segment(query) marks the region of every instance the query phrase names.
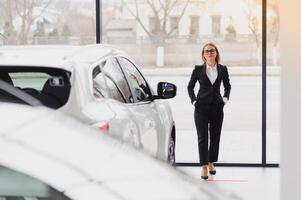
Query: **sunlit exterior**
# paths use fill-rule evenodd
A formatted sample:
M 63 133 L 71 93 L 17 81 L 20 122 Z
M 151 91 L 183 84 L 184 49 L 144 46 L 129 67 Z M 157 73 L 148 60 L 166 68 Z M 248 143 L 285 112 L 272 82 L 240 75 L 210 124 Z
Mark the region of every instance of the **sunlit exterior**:
M 198 162 L 197 153 L 194 149 L 196 145 L 196 134 L 193 122 L 193 108 L 190 104 L 185 88 L 194 65 L 200 63 L 200 52 L 203 45 L 208 42 L 214 42 L 220 50 L 222 64 L 228 66 L 233 88 L 229 104 L 224 108 L 225 116 L 221 148 L 221 161 L 228 162 L 260 162 L 261 156 L 262 106 L 261 80 L 262 48 L 262 0 L 191 0 L 171 1 L 133 0 L 102 0 L 102 42 L 111 44 L 127 52 L 137 63 L 141 68 L 149 72 L 151 82 L 164 77 L 164 81 L 170 79 L 178 85 L 178 97 L 171 101 L 177 127 L 177 133 L 180 138 L 177 142 L 177 162 Z M 26 0 L 22 1 L 0 0 L 0 45 L 25 45 L 56 44 L 82 45 L 95 43 L 95 0 L 75 1 L 61 0 Z M 267 0 L 267 7 L 267 126 L 267 161 L 279 162 L 280 89 L 279 44 L 279 9 L 277 0 Z M 189 146 L 193 146 L 194 153 L 188 155 L 186 151 Z M 154 69 L 163 71 L 161 73 L 154 73 Z

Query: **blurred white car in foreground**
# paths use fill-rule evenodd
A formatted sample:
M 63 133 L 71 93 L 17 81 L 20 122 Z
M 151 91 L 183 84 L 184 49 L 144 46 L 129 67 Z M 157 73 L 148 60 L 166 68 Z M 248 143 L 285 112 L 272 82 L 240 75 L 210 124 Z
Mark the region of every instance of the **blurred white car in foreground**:
M 28 106 L 0 103 L 1 114 L 0 139 L 0 198 L 7 200 L 23 199 L 38 200 L 63 200 L 67 199 L 80 200 L 159 200 L 223 200 L 238 199 L 233 195 L 223 192 L 213 184 L 194 180 L 170 166 L 136 150 L 130 146 L 113 139 L 104 134 L 100 134 L 96 131 L 72 120 L 58 113 L 42 108 L 33 108 Z
M 176 94 L 176 86 L 170 83 L 164 82 L 158 83 L 157 93 L 155 94 L 141 73 L 133 60 L 123 52 L 109 46 L 99 45 L 92 45 L 83 47 L 77 46 L 27 46 L 5 47 L 0 47 L 0 79 L 9 83 L 31 95 L 41 101 L 46 106 L 57 109 L 74 116 L 85 123 L 109 133 L 112 135 L 137 147 L 147 151 L 158 158 L 166 160 L 173 164 L 175 163 L 175 126 L 170 106 L 164 99 L 173 98 Z

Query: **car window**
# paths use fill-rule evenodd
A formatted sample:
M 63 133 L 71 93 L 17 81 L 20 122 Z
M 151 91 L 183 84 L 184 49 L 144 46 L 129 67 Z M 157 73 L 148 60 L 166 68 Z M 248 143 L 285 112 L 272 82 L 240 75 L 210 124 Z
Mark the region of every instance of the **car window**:
M 0 199 L 3 200 L 71 200 L 67 197 L 62 193 L 57 191 L 45 183 L 39 180 L 25 174 L 8 168 L 0 165 Z
M 9 77 L 10 76 L 15 87 L 24 88 L 31 88 L 41 91 L 44 85 L 48 79 L 48 78 L 52 77 L 48 74 L 39 72 L 34 73 L 30 72 L 19 72 L 15 73 L 9 73 Z
M 135 101 L 138 102 L 145 101 L 149 101 L 151 96 L 149 88 L 144 78 L 138 70 L 134 64 L 127 59 L 123 57 L 118 57 L 118 61 L 122 68 L 123 69 L 128 81 L 133 93 Z
M 6 102 L 13 103 L 24 104 L 34 106 L 41 106 L 42 104 L 40 101 L 23 91 L 14 87 L 13 85 L 7 82 L 0 79 L 0 102 Z
M 115 59 L 111 58 L 104 63 L 104 64 L 101 69 L 111 81 L 108 81 L 108 86 L 113 86 L 111 82 L 115 83 L 124 98 L 126 103 L 133 103 L 134 101 L 131 91 L 124 75 L 120 67 Z
M 1 66 L 0 71 L 0 79 L 8 83 L 14 87 L 21 90 L 26 93 L 40 101 L 44 105 L 51 108 L 57 109 L 61 107 L 67 103 L 69 96 L 71 87 L 69 78 L 71 73 L 64 70 L 54 68 L 38 67 L 31 67 L 25 66 L 11 67 Z
M 117 85 L 110 77 L 99 70 L 95 75 L 95 71 L 97 70 L 94 70 L 94 76 L 95 76 L 93 80 L 93 93 L 94 97 L 99 98 L 105 98 L 103 97 L 111 98 L 124 103 L 125 101 L 124 97 L 122 96 L 121 92 L 117 86 Z

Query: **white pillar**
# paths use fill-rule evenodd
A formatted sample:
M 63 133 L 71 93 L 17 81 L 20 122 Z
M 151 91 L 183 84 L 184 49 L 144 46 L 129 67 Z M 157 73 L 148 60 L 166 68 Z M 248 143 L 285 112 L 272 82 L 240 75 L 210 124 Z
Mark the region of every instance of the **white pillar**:
M 280 164 L 281 176 L 281 200 L 296 199 L 301 199 L 300 191 L 301 169 L 301 158 L 300 154 L 301 150 L 301 24 L 299 20 L 301 17 L 300 6 L 301 8 L 301 2 L 297 0 L 281 0 L 280 3 L 280 54 L 281 76 L 281 160 Z
M 164 48 L 163 46 L 159 46 L 158 48 L 157 46 L 157 50 L 156 65 L 159 67 L 163 67 L 164 65 L 164 55 L 165 51 L 164 53 Z

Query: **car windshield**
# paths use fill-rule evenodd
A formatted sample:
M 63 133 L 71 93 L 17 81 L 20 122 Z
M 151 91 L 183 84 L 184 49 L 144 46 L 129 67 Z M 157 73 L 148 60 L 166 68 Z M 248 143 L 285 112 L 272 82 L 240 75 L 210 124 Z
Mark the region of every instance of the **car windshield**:
M 3 200 L 60 200 L 71 200 L 63 194 L 57 191 L 46 184 L 32 177 L 14 170 L 8 168 L 0 165 L 0 199 Z
M 51 108 L 57 109 L 65 105 L 69 97 L 71 87 L 69 78 L 71 73 L 61 69 L 41 67 L 10 67 L 0 66 L 0 80 L 4 81 L 7 83 L 37 99 L 44 105 Z M 1 99 L 6 98 L 7 93 L 0 93 Z

